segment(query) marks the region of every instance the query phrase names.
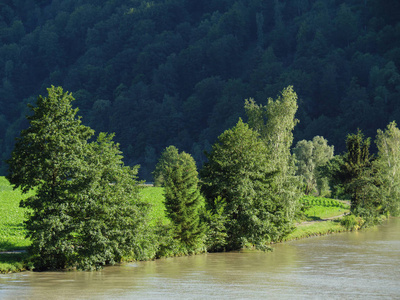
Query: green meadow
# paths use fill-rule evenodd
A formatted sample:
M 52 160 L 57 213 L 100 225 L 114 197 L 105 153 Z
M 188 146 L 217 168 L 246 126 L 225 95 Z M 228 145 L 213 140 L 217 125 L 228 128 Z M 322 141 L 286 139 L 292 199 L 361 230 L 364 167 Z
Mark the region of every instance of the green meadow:
M 21 271 L 25 269 L 25 264 L 22 262 L 27 258 L 27 254 L 23 252 L 30 244 L 30 240 L 25 237 L 25 232 L 23 223 L 24 219 L 25 209 L 19 207 L 19 203 L 22 198 L 30 196 L 28 195 L 22 195 L 19 190 L 14 191 L 9 183 L 4 177 L 0 177 L 0 252 L 15 251 L 22 251 L 19 253 L 4 253 L 0 254 L 0 273 Z

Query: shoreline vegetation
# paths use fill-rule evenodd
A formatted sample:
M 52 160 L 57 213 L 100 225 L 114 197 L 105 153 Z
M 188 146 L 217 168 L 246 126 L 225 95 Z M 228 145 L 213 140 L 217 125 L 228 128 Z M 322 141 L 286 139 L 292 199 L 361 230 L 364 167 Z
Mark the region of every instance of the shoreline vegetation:
M 0 177 L 0 213 L 2 217 L 0 223 L 0 273 L 8 273 L 19 272 L 29 270 L 31 266 L 27 263 L 29 256 L 27 250 L 30 244 L 29 240 L 25 238 L 25 231 L 23 227 L 24 213 L 25 209 L 18 206 L 21 198 L 26 197 L 18 190 L 13 191 L 11 186 L 5 177 Z M 344 205 L 341 207 L 333 206 L 335 200 L 318 197 L 313 197 L 316 199 L 326 199 L 332 206 L 322 206 L 320 205 L 323 200 L 318 201 L 304 210 L 302 218 L 296 223 L 296 228 L 281 241 L 285 242 L 304 238 L 348 231 L 351 231 L 340 223 L 342 216 L 349 213 L 349 205 L 344 201 L 339 201 Z M 147 202 L 152 203 L 151 214 L 152 217 L 151 222 L 154 227 L 161 222 L 167 225 L 169 221 L 165 214 L 163 188 L 159 187 L 150 187 L 146 186 L 141 189 L 141 197 Z
M 294 128 L 299 121 L 295 116 L 297 109 L 297 96 L 291 85 L 284 89 L 275 100 L 269 97 L 266 105 L 256 103 L 254 99 L 246 99 L 244 107 L 247 117 L 247 123 L 240 118 L 235 126 L 223 132 L 206 155 L 207 159 L 198 172 L 196 162 L 190 154 L 171 145 L 162 152 L 153 174 L 155 187 L 144 187 L 138 176 L 139 165 L 131 166 L 124 164 L 119 144 L 113 141 L 114 135 L 102 132 L 96 135 L 94 130 L 84 125 L 71 103 L 75 99 L 60 87 L 50 86 L 47 97 L 38 96 L 36 106 L 30 106 L 32 114 L 27 117 L 30 127 L 22 131 L 7 162 L 9 166 L 8 174 L 1 190 L 5 193 L 20 192 L 27 195 L 2 196 L 0 215 L 7 215 L 0 225 L 0 251 L 29 250 L 18 257 L 13 253 L 0 262 L 0 270 L 11 272 L 26 269 L 38 271 L 51 270 L 98 270 L 107 265 L 128 261 L 140 261 L 210 252 L 225 252 L 242 249 L 271 250 L 271 244 L 317 235 L 360 229 L 378 224 L 388 216 L 400 214 L 400 179 L 398 170 L 400 166 L 400 131 L 394 121 L 384 131 L 378 130 L 375 142 L 378 149 L 377 156 L 369 153 L 371 138 L 365 138 L 361 131 L 346 136 L 347 153 L 334 156 L 334 149 L 324 137 L 317 136 L 311 141 L 302 140 L 292 149 Z

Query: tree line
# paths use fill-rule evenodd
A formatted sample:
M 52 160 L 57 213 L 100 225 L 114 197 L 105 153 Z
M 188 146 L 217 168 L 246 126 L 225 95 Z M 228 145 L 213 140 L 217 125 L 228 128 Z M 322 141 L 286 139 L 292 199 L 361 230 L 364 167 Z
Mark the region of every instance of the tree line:
M 140 177 L 152 181 L 151 173 L 163 149 L 171 144 L 192 154 L 199 168 L 206 160 L 204 150 L 209 151 L 220 133 L 236 124 L 238 117 L 247 118 L 242 101 L 251 96 L 259 103 L 292 84 L 299 95 L 299 122 L 294 131 L 294 141 L 310 140 L 317 135 L 326 137 L 339 153 L 345 151 L 346 145 L 343 136 L 360 128 L 368 136 L 374 136 L 377 128 L 383 128 L 392 120 L 399 120 L 400 112 L 398 105 L 400 80 L 399 71 L 400 45 L 399 2 L 395 0 L 339 0 L 296 0 L 292 1 L 262 0 L 209 1 L 201 5 L 189 0 L 108 0 L 102 1 L 82 0 L 5 0 L 0 3 L 0 174 L 6 174 L 6 165 L 3 160 L 8 159 L 13 148 L 15 136 L 29 125 L 25 119 L 27 103 L 34 103 L 37 95 L 45 93 L 49 85 L 61 86 L 74 93 L 84 124 L 98 131 L 115 132 L 115 138 L 124 153 L 124 162 L 129 165 L 141 164 Z M 373 143 L 372 153 L 378 151 Z
M 231 128 L 224 131 L 206 155 L 207 161 L 198 173 L 193 156 L 170 145 L 163 151 L 153 173 L 156 185 L 164 186 L 166 215 L 171 221 L 170 225 L 149 226 L 149 203 L 144 202 L 139 192 L 138 166 L 130 167 L 123 163 L 119 145 L 113 141 L 114 136 L 101 131 L 96 138 L 91 127 L 83 125 L 77 109 L 72 107 L 73 96 L 59 87 L 51 86 L 46 97 L 39 96 L 35 105 L 30 105 L 31 113 L 27 118 L 29 127 L 21 132 L 8 163 L 8 181 L 24 192 L 34 190 L 36 194 L 20 202 L 27 210 L 26 230 L 32 244 L 30 250 L 32 263 L 37 270 L 70 268 L 94 269 L 126 259 L 151 259 L 162 256 L 199 253 L 206 251 L 226 251 L 249 247 L 267 250 L 269 243 L 280 241 L 293 230 L 302 206 L 301 196 L 305 194 L 346 196 L 350 198 L 352 215 L 346 219 L 367 227 L 380 221 L 382 215 L 397 215 L 400 211 L 398 168 L 400 164 L 400 132 L 395 123 L 390 123 L 385 131 L 378 130 L 376 141 L 378 153 L 375 157 L 369 154 L 370 139 L 365 139 L 360 131 L 347 137 L 347 153 L 333 157 L 333 149 L 324 138 L 319 136 L 310 141 L 301 141 L 292 149 L 293 131 L 298 121 L 295 117 L 298 107 L 296 94 L 291 86 L 283 89 L 276 99 L 269 98 L 266 104 L 258 104 L 252 99 L 246 100 L 244 106 L 248 119 L 247 124 L 241 119 Z

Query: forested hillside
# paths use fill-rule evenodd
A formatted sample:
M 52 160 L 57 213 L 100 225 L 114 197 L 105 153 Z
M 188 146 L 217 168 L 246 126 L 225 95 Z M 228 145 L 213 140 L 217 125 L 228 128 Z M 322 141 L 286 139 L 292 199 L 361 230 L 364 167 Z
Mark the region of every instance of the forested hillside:
M 366 136 L 375 137 L 378 128 L 384 128 L 392 120 L 400 121 L 400 2 L 396 0 L 295 0 L 291 1 L 269 0 L 213 0 L 209 1 L 171 0 L 142 1 L 138 0 L 2 0 L 0 6 L 0 175 L 5 174 L 7 167 L 3 160 L 8 158 L 14 146 L 14 138 L 28 125 L 25 116 L 28 112 L 26 104 L 34 102 L 39 94 L 44 95 L 50 85 L 61 86 L 72 93 L 76 100 L 73 105 L 80 108 L 83 123 L 98 131 L 115 132 L 115 140 L 120 143 L 127 165 L 141 164 L 140 177 L 151 181 L 151 174 L 162 150 L 171 145 L 192 154 L 198 165 L 205 161 L 204 150 L 208 150 L 222 132 L 236 124 L 239 117 L 245 117 L 244 100 L 253 97 L 257 103 L 266 103 L 268 97 L 275 97 L 285 86 L 292 85 L 299 96 L 299 109 L 296 116 L 300 121 L 294 132 L 295 140 L 310 139 L 317 135 L 325 137 L 338 153 L 345 150 L 345 136 L 360 128 Z

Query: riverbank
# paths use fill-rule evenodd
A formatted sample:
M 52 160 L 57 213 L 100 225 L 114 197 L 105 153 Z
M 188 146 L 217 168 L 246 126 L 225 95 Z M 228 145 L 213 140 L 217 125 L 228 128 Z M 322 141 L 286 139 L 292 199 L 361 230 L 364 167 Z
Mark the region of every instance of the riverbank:
M 7 180 L 3 177 L 0 177 L 0 273 L 19 272 L 30 269 L 28 260 L 29 256 L 26 251 L 30 244 L 30 240 L 25 238 L 25 230 L 23 224 L 25 210 L 19 207 L 19 203 L 22 197 L 28 197 L 17 191 L 13 191 Z M 346 231 L 346 228 L 341 225 L 339 221 L 335 219 L 341 216 L 346 210 L 341 209 L 331 205 L 332 206 L 312 206 L 305 213 L 305 219 L 297 224 L 295 230 L 282 241 L 294 240 L 311 236 L 322 235 L 338 232 Z M 153 206 L 151 214 L 152 218 L 151 223 L 155 226 L 160 223 L 165 224 L 170 221 L 165 217 L 165 208 L 163 202 L 163 192 L 162 188 L 151 187 L 142 189 L 142 198 L 146 201 L 151 202 Z
M 336 233 L 348 231 L 345 227 L 340 224 L 340 220 L 341 216 L 337 216 L 339 217 L 331 220 L 310 221 L 299 223 L 294 231 L 286 237 L 284 239 L 282 242 L 284 242 L 306 238 L 314 236 L 319 236 Z M 24 271 L 29 270 L 29 266 L 27 263 L 29 257 L 27 253 L 22 250 L 18 250 L 16 251 L 6 251 L 0 252 L 0 273 L 7 273 L 20 272 Z

